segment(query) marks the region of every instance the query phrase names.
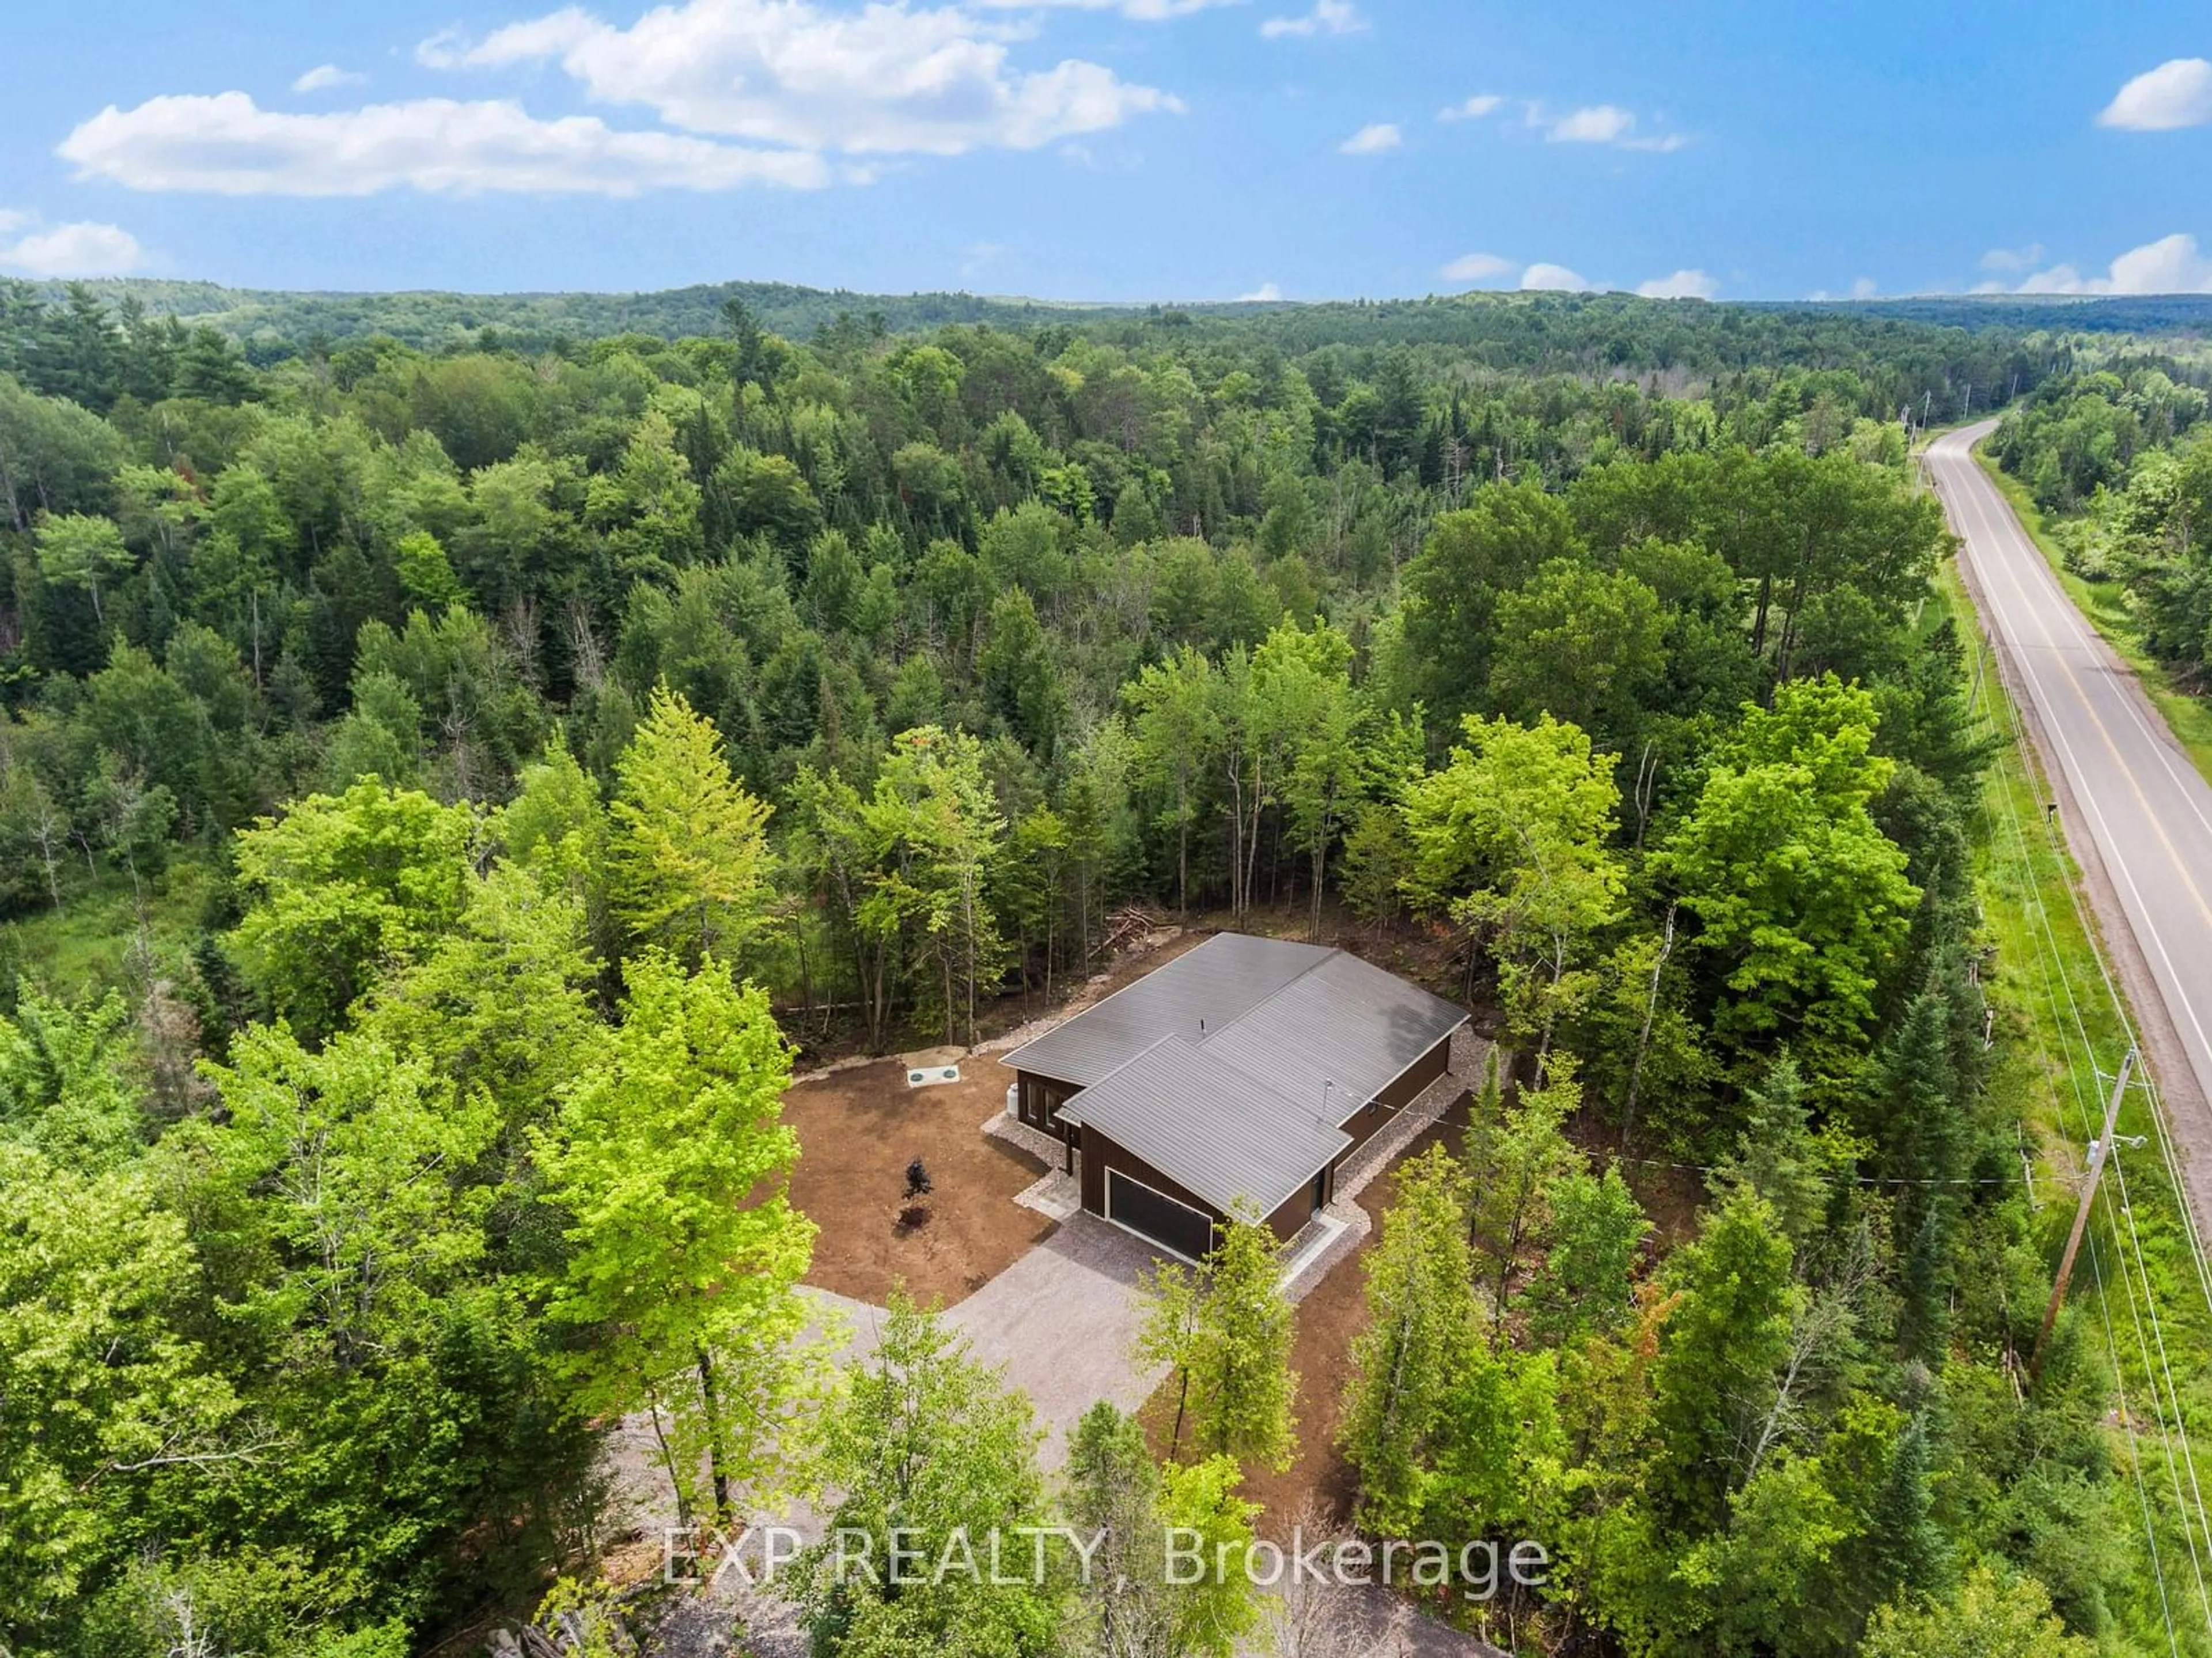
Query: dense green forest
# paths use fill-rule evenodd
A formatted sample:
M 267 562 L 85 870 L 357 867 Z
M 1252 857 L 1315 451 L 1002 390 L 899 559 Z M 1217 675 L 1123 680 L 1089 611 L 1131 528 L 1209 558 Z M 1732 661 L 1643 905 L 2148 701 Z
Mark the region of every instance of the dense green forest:
M 1025 1414 L 924 1309 L 895 1309 L 880 1364 L 830 1390 L 798 1342 L 811 1224 L 783 1195 L 797 1145 L 776 1115 L 792 1043 L 969 1041 L 993 999 L 1091 969 L 1116 906 L 1449 944 L 1456 989 L 1525 1056 L 1518 1085 L 1479 1101 L 1464 1151 L 1411 1168 L 1376 1254 L 1343 1442 L 1373 1536 L 1542 1538 L 1559 1565 L 1550 1588 L 1506 1609 L 1524 1649 L 1646 1654 L 1917 1654 L 1941 1628 L 1978 1653 L 2165 1650 L 2166 1617 L 2134 1506 L 2101 1359 L 2071 1312 L 2030 1381 L 2054 1217 L 2023 1189 L 2018 1036 L 1991 1009 L 1967 847 L 1982 767 L 1960 640 L 1926 604 L 1948 537 L 1909 470 L 1899 409 L 1958 413 L 1968 383 L 2037 385 L 2064 341 L 1816 313 L 1606 299 L 1347 309 L 895 329 L 839 309 L 796 338 L 740 300 L 683 336 L 487 337 L 439 351 L 319 322 L 273 350 L 131 305 L 10 288 L 0 313 L 0 904 L 9 962 L 0 1044 L 0 1643 L 16 1654 L 398 1655 L 542 1591 L 602 1546 L 592 1470 L 609 1424 L 650 1409 L 688 1513 L 725 1521 L 750 1498 L 826 1480 L 851 1524 L 939 1527 L 1138 1512 L 1244 1535 L 1238 1468 L 1287 1456 L 1283 1388 L 1223 1381 L 1224 1354 L 1282 1361 L 1264 1242 L 1243 1227 L 1164 1328 L 1222 1333 L 1161 1353 L 1212 1384 L 1164 1468 L 1112 1411 L 1087 1420 L 1070 1479 L 1044 1482 Z M 812 1582 L 806 1606 L 823 1654 L 1099 1652 L 1118 1611 L 1072 1582 L 953 1594 L 856 1596 Z M 1206 1595 L 1143 1608 L 1161 1653 L 1223 1653 L 1254 1609 Z M 1662 1244 L 1624 1175 L 1657 1162 L 1703 1171 L 1706 1206 Z
M 1176 305 L 1088 306 L 949 293 L 877 296 L 766 282 L 726 282 L 637 295 L 319 294 L 228 288 L 211 283 L 132 277 L 87 284 L 107 307 L 137 305 L 151 314 L 217 328 L 261 361 L 294 354 L 320 335 L 334 341 L 385 333 L 422 349 L 478 343 L 483 329 L 527 349 L 635 331 L 674 338 L 718 332 L 724 306 L 736 298 L 769 331 L 800 340 L 850 317 L 901 334 L 959 323 L 1030 330 L 1059 322 L 1134 343 L 1152 331 L 1204 325 L 1212 331 L 1306 349 L 1320 343 L 1492 345 L 1492 365 L 1540 366 L 1541 353 L 1557 351 L 1556 368 L 1596 347 L 1607 367 L 1849 366 L 1903 355 L 1905 341 L 1935 329 L 2004 334 L 2199 334 L 2212 328 L 2212 300 L 2186 295 L 2151 298 L 1983 295 L 1794 303 L 1656 305 L 1617 295 L 1580 296 L 1483 294 L 1406 301 L 1310 303 L 1189 301 Z M 1978 367 L 1983 391 L 2008 381 L 2015 366 L 1991 357 L 1975 362 L 1953 355 L 1961 391 Z M 27 292 L 43 305 L 67 301 L 68 287 L 52 283 Z
M 2142 352 L 2122 354 L 2093 368 L 2050 381 L 2002 425 L 1990 446 L 2004 470 L 2020 478 L 2055 523 L 2069 568 L 2090 580 L 2116 582 L 2124 596 L 2129 623 L 2148 653 L 2201 693 L 2212 663 L 2212 362 L 2200 351 L 2178 355 Z
M 262 365 L 335 343 L 382 335 L 431 351 L 471 346 L 540 352 L 632 332 L 673 339 L 717 333 L 733 299 L 766 330 L 794 341 L 853 332 L 906 334 L 956 324 L 1008 329 L 1079 328 L 1091 339 L 1133 349 L 1172 346 L 1192 338 L 1303 354 L 1324 347 L 1450 346 L 1467 361 L 1532 372 L 1640 376 L 1677 370 L 1698 374 L 1787 367 L 1851 369 L 1893 408 L 1928 397 L 1941 420 L 1961 412 L 1972 386 L 1988 407 L 1992 387 L 2015 386 L 2063 360 L 2069 335 L 2126 327 L 2206 325 L 2212 305 L 2187 300 L 2002 302 L 1981 298 L 1815 305 L 1728 305 L 1647 301 L 1620 295 L 1474 294 L 1416 300 L 1297 304 L 1250 302 L 1111 307 L 1052 304 L 956 294 L 866 295 L 769 283 L 732 282 L 636 295 L 296 294 L 140 278 L 65 285 L 0 284 L 0 331 L 37 332 L 37 319 L 74 303 L 215 329 Z

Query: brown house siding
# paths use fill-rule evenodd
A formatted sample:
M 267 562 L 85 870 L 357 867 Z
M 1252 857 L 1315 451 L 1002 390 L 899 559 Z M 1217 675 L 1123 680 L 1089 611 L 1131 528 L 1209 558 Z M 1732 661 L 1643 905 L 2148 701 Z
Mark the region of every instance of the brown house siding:
M 1383 1088 L 1376 1098 L 1383 1104 L 1395 1108 L 1408 1105 L 1435 1080 L 1443 1075 L 1449 1066 L 1450 1039 L 1449 1034 L 1399 1077 Z
M 1279 1239 L 1287 1243 L 1311 1220 L 1316 1207 L 1314 1199 L 1314 1181 L 1309 1181 L 1267 1218 L 1267 1225 Z M 1328 1171 L 1316 1171 L 1316 1180 L 1326 1180 Z
M 1370 1137 L 1395 1118 L 1449 1068 L 1450 1035 L 1447 1035 L 1379 1092 L 1376 1097 L 1339 1125 L 1352 1142 L 1330 1163 L 1325 1200 L 1333 1200 L 1335 1194 L 1335 1171 Z M 1291 1200 L 1293 1206 L 1302 1200 L 1303 1195 Z
M 1085 1209 L 1102 1217 L 1105 1212 L 1105 1171 L 1110 1167 L 1182 1204 L 1212 1217 L 1218 1230 L 1226 1218 L 1219 1209 L 1188 1190 L 1095 1128 L 1085 1127 L 1077 1131 L 1080 1167 L 1081 1204 Z
M 1066 1140 L 1068 1137 L 1067 1128 L 1054 1114 L 1079 1090 L 1077 1085 L 1026 1072 L 1018 1072 L 1018 1116 L 1022 1122 Z

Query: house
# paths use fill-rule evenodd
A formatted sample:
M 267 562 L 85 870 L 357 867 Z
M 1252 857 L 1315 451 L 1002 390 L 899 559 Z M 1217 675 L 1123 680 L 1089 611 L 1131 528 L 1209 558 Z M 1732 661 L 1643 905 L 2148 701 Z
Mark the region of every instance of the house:
M 1451 1035 L 1468 1021 L 1462 1010 L 1339 949 L 1222 932 L 1097 1003 L 1003 1059 L 1018 1074 L 1012 1101 L 1020 1121 L 1066 1143 L 1066 1168 L 1079 1175 L 1082 1206 L 1185 1258 L 1203 1257 L 1231 1209 L 1247 1205 L 1286 1241 L 1332 1198 L 1334 1175 L 1345 1158 L 1447 1071 Z

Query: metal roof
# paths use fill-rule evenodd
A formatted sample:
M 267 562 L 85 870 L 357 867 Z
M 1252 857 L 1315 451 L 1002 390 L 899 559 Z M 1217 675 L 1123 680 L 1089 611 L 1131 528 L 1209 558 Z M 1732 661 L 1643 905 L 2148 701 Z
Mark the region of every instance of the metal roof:
M 1219 1029 L 1333 953 L 1320 946 L 1222 932 L 1079 1012 L 1037 1039 L 1001 1059 L 1006 1066 L 1083 1087 L 1096 1084 L 1164 1035 L 1179 1033 L 1194 1040 Z
M 1060 1114 L 1101 1132 L 1197 1195 L 1224 1209 L 1241 1196 L 1272 1212 L 1350 1144 L 1339 1127 L 1468 1018 L 1462 1009 L 1343 950 L 1224 932 L 1075 1016 L 1003 1060 L 1009 1066 L 1079 1085 Z
M 1069 1102 L 1060 1114 L 1100 1132 L 1194 1194 L 1224 1212 L 1246 1199 L 1263 1216 L 1282 1205 L 1352 1142 L 1341 1129 L 1321 1121 L 1317 1113 L 1211 1056 L 1206 1047 L 1173 1034 L 1162 1038 Z
M 1465 1011 L 1356 957 L 1335 950 L 1311 969 L 1206 1039 L 1206 1053 L 1249 1075 L 1264 1076 L 1320 1108 L 1323 1083 L 1329 1083 L 1330 1119 L 1340 1123 L 1468 1018 Z

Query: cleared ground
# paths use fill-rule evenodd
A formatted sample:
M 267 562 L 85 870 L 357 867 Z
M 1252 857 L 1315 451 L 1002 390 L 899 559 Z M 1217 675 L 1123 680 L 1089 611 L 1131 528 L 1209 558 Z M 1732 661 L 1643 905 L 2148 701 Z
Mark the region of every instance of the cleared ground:
M 880 1307 L 900 1282 L 918 1302 L 956 1304 L 1004 1271 L 1046 1236 L 1054 1224 L 1012 1199 L 1045 1171 L 1042 1163 L 979 1128 L 991 1111 L 1001 1108 L 1012 1073 L 985 1054 L 963 1059 L 960 1082 L 909 1090 L 897 1059 L 848 1069 L 793 1087 L 786 1096 L 784 1118 L 799 1135 L 802 1152 L 792 1179 L 791 1200 L 818 1226 L 808 1284 Z M 927 1222 L 910 1227 L 902 1220 L 906 1167 L 919 1154 L 933 1181 Z

